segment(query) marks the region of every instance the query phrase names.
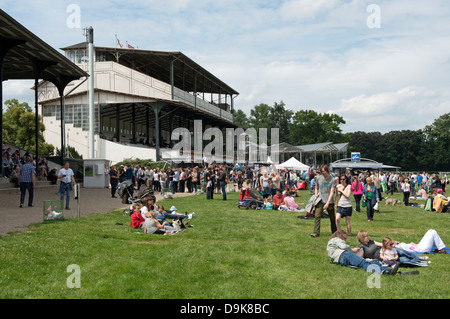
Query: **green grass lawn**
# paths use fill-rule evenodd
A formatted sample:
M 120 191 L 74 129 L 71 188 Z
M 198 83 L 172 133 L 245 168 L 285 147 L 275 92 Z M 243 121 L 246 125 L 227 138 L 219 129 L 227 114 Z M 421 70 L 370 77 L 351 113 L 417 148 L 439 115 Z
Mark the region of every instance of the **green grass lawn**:
M 0 298 L 132 298 L 209 299 L 289 299 L 330 298 L 386 299 L 399 298 L 449 298 L 449 255 L 437 254 L 429 255 L 432 262 L 429 267 L 418 268 L 420 276 L 381 276 L 381 288 L 368 288 L 367 283 L 370 274 L 361 269 L 352 269 L 330 264 L 325 250 L 330 234 L 330 221 L 322 218 L 320 238 L 311 238 L 313 221 L 296 218 L 303 213 L 262 210 L 252 211 L 237 207 L 238 193 L 229 193 L 225 203 L 218 194 L 208 202 L 203 194 L 163 201 L 166 208 L 175 205 L 180 212 L 195 212 L 196 216 L 187 232 L 171 236 L 147 235 L 129 226 L 130 218 L 117 211 L 58 222 L 35 225 L 27 232 L 0 238 Z M 357 246 L 356 232 L 361 229 L 368 230 L 373 240 L 381 241 L 384 236 L 390 236 L 399 241 L 418 242 L 428 229 L 436 229 L 446 244 L 450 247 L 449 214 L 426 212 L 420 208 L 398 206 L 389 208 L 382 203 L 380 214 L 376 214 L 372 223 L 368 223 L 365 212 L 352 214 L 353 236 L 346 241 L 352 246 Z M 66 269 L 74 263 L 80 267 L 81 288 L 68 288 L 67 279 L 73 274 Z M 308 192 L 303 191 L 297 201 L 303 208 L 309 197 Z M 399 200 L 401 194 L 394 194 Z

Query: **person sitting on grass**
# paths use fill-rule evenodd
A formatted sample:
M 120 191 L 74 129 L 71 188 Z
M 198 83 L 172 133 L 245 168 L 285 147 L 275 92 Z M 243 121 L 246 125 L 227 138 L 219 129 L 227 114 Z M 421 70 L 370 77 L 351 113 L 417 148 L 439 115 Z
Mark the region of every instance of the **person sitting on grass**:
M 188 216 L 187 215 L 175 214 L 169 213 L 163 209 L 163 207 L 159 208 L 155 205 L 154 198 L 152 197 L 148 197 L 144 199 L 144 205 L 141 209 L 141 213 L 143 218 L 146 220 L 150 218 L 150 214 L 152 211 L 155 212 L 156 217 L 161 224 L 163 225 L 172 226 L 170 222 L 166 220 L 166 218 L 173 219 L 177 217 L 188 218 Z
M 145 219 L 151 218 L 149 213 L 152 211 L 155 211 L 156 213 L 156 208 L 154 200 L 152 197 L 145 197 L 143 201 L 143 205 L 141 209 L 140 209 L 142 217 Z
M 260 200 L 264 200 L 265 196 L 264 198 L 264 194 L 260 187 L 257 187 L 255 193 L 255 194 L 258 198 Z
M 273 209 L 272 205 L 272 201 L 270 197 L 271 196 L 267 197 L 264 200 L 264 209 L 268 209 L 272 210 Z
M 428 194 L 427 193 L 424 189 L 423 186 L 419 186 L 419 191 L 415 194 L 417 195 L 417 199 L 421 199 L 426 200 L 428 198 Z
M 136 229 L 144 229 L 144 225 L 145 219 L 142 215 L 141 213 L 141 209 L 140 204 L 134 204 L 133 207 L 133 212 L 131 216 L 131 224 L 130 222 L 131 227 L 135 228 Z
M 147 234 L 162 234 L 164 235 L 169 234 L 173 235 L 180 231 L 180 230 L 168 225 L 167 222 L 160 223 L 160 222 L 157 218 L 157 213 L 153 210 L 149 212 L 149 218 L 145 220 L 144 225 L 144 233 Z
M 295 185 L 293 186 L 289 189 L 289 191 L 292 195 L 294 197 L 301 197 L 298 193 L 299 190 L 298 189 Z
M 279 207 L 284 204 L 285 197 L 282 193 L 281 189 L 277 189 L 276 194 L 277 195 L 273 196 L 272 203 L 272 207 L 274 210 L 278 210 Z
M 18 178 L 20 169 L 19 165 L 15 165 L 13 169 L 10 174 L 9 179 L 10 182 L 14 184 L 14 187 L 19 187 L 20 185 L 19 180 Z
M 284 206 L 288 208 L 290 211 L 294 211 L 298 209 L 299 205 L 295 202 L 295 198 L 294 198 L 292 193 L 290 192 L 288 192 L 284 199 Z
M 389 237 L 385 237 L 382 243 L 382 247 L 380 251 L 380 259 L 382 259 L 384 263 L 385 263 L 392 266 L 396 264 L 399 257 L 399 256 L 395 247 L 394 249 L 394 241 Z
M 381 265 L 378 261 L 370 261 L 363 258 L 358 255 L 360 249 L 356 248 L 352 249 L 346 242 L 347 238 L 347 233 L 342 230 L 338 230 L 330 236 L 327 246 L 327 252 L 329 257 L 333 263 L 339 264 L 343 266 L 351 267 L 355 267 L 362 268 L 367 271 L 370 271 L 369 266 L 373 265 L 377 266 L 382 274 L 390 275 L 394 275 L 397 273 L 400 263 L 396 264 L 392 269 Z

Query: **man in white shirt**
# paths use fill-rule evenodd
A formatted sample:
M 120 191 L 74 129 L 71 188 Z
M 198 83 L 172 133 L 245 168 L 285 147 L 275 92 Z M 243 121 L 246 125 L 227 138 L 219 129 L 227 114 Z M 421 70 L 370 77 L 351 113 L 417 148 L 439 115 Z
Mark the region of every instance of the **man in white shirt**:
M 66 210 L 70 210 L 69 206 L 70 200 L 70 191 L 72 190 L 72 186 L 75 185 L 74 173 L 72 169 L 70 168 L 70 164 L 67 162 L 65 162 L 64 167 L 59 170 L 58 175 L 58 179 L 61 181 L 59 190 L 60 196 L 60 201 L 61 199 L 64 203 L 64 196 L 67 195 L 66 198 L 66 203 L 65 208 Z

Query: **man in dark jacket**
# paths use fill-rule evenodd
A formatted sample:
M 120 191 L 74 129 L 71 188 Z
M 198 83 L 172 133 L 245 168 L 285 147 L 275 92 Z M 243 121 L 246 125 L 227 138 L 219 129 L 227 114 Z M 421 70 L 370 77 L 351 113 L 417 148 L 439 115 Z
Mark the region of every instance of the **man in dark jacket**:
M 226 174 L 223 169 L 224 168 L 220 168 L 219 171 L 219 176 L 218 181 L 219 185 L 221 188 L 222 193 L 223 197 L 223 200 L 226 200 L 226 189 L 227 183 L 226 178 Z
M 111 196 L 112 198 L 116 198 L 115 194 L 117 189 L 119 178 L 118 173 L 115 166 L 113 165 L 112 165 L 109 172 L 110 178 L 111 192 Z

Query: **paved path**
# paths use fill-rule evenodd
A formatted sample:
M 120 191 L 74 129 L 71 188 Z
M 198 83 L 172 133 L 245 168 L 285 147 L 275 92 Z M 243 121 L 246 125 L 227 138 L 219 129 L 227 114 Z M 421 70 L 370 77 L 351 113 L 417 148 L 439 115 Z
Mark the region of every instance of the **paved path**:
M 43 200 L 58 200 L 60 196 L 55 193 L 58 191 L 58 186 L 44 186 L 36 188 L 34 194 L 34 207 L 28 207 L 28 192 L 25 198 L 25 206 L 19 209 L 20 199 L 20 192 L 18 188 L 0 189 L 0 236 L 4 236 L 11 232 L 20 232 L 27 231 L 27 227 L 32 224 L 43 223 Z M 80 188 L 80 215 L 81 217 L 99 213 L 103 213 L 118 209 L 123 209 L 130 206 L 126 204 L 122 204 L 121 198 L 111 198 L 110 189 L 106 188 Z M 72 191 L 70 206 L 71 210 L 64 210 L 64 218 L 77 218 L 77 204 Z M 193 194 L 187 193 L 177 193 L 174 197 L 188 196 Z M 163 198 L 160 194 L 155 194 L 157 201 Z

